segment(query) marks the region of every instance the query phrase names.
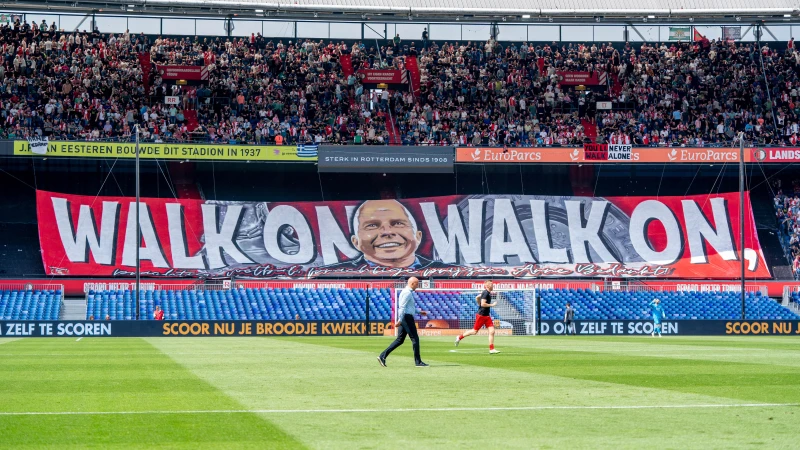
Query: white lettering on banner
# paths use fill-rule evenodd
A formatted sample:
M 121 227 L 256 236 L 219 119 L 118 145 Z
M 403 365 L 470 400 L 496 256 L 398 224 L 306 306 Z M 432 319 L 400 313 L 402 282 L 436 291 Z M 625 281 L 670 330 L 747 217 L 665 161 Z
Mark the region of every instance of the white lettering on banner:
M 708 251 L 706 243 L 710 244 L 724 260 L 737 260 L 733 235 L 729 218 L 726 200 L 719 198 L 715 198 L 710 201 L 712 209 L 715 225 L 710 224 L 707 218 L 701 211 L 697 203 L 692 200 L 683 200 L 682 202 L 687 230 L 688 240 L 691 256 L 691 262 L 695 264 L 703 264 L 708 262 Z
M 494 152 L 489 147 L 482 152 L 478 149 L 475 150 L 475 156 L 473 156 L 473 160 L 489 161 L 500 161 L 519 162 L 530 161 L 532 162 L 541 161 L 542 157 L 541 152 L 535 151 L 520 151 L 516 149 L 508 149 L 502 153 Z M 481 154 L 483 155 L 481 159 Z
M 683 251 L 683 237 L 678 220 L 667 206 L 657 200 L 647 200 L 638 205 L 631 217 L 630 230 L 631 243 L 638 254 L 648 261 L 659 264 L 672 264 L 680 258 Z M 662 251 L 655 250 L 648 236 L 649 225 L 654 221 L 659 221 L 665 229 L 667 238 L 667 245 Z
M 250 276 L 259 277 L 376 276 L 471 277 L 504 276 L 534 278 L 551 276 L 650 277 L 705 275 L 702 271 L 673 275 L 674 271 L 713 261 L 715 271 L 726 261 L 737 261 L 738 253 L 727 201 L 734 201 L 734 193 L 708 199 L 708 207 L 701 206 L 707 197 L 656 199 L 649 197 L 605 200 L 576 197 L 500 196 L 468 196 L 399 201 L 398 213 L 415 220 L 422 239 L 409 243 L 408 251 L 416 254 L 415 267 L 386 267 L 365 258 L 352 241 L 352 217 L 359 203 L 279 204 L 266 208 L 267 203 L 214 202 L 144 199 L 140 211 L 141 240 L 139 247 L 147 276 Z M 45 263 L 50 273 L 78 275 L 83 273 L 70 264 L 91 266 L 91 275 L 131 275 L 130 267 L 135 266 L 136 236 L 135 204 L 126 198 L 94 203 L 94 198 L 39 193 L 40 235 Z M 749 271 L 761 274 L 765 270 L 757 240 L 746 251 Z M 673 265 L 682 260 L 680 269 Z
M 38 154 L 43 155 L 47 153 L 49 144 L 49 137 L 28 137 L 28 142 L 30 149 L 33 154 Z
M 77 227 L 73 229 L 73 223 L 70 204 L 66 199 L 52 197 L 52 204 L 56 219 L 60 239 L 67 257 L 72 262 L 88 263 L 90 254 L 97 264 L 110 265 L 115 261 L 116 230 L 119 211 L 119 204 L 115 202 L 103 202 L 102 207 L 100 233 L 99 239 L 94 213 L 89 205 L 79 205 Z
M 359 253 L 353 246 L 350 241 L 341 230 L 332 213 L 330 207 L 324 206 L 315 207 L 320 235 L 320 241 L 323 259 L 324 264 L 332 264 L 338 262 L 337 254 L 337 250 L 341 252 L 348 258 L 354 258 L 358 257 Z
M 79 322 L 77 323 L 58 323 L 56 334 L 58 336 L 112 336 L 112 325 L 109 323 L 87 323 Z
M 590 203 L 589 219 L 584 219 L 585 204 L 580 201 L 565 201 L 569 225 L 571 246 L 575 263 L 586 263 L 593 262 L 590 257 L 590 246 L 595 251 L 602 262 L 612 262 L 616 260 L 601 238 L 600 233 L 603 228 L 609 204 L 607 201 L 596 201 Z
M 339 162 L 346 163 L 350 162 L 355 163 L 378 163 L 401 164 L 417 164 L 440 163 L 449 163 L 450 159 L 446 157 L 405 157 L 383 156 L 327 156 L 323 158 L 324 162 Z
M 582 334 L 605 334 L 606 329 L 608 324 L 604 322 L 603 323 L 593 322 L 581 322 L 580 325 L 581 325 L 579 333 Z
M 84 285 L 83 293 L 87 293 L 93 290 L 97 291 L 104 290 L 134 290 L 137 284 L 133 283 L 125 283 L 121 282 L 117 283 L 96 283 L 86 282 Z M 156 287 L 156 283 L 140 283 L 140 289 L 143 291 L 153 291 Z
M 549 225 L 549 210 L 547 204 L 544 200 L 531 200 L 530 204 L 534 229 L 535 240 L 538 252 L 538 261 L 545 263 L 569 263 L 569 257 L 566 248 L 553 248 L 551 232 Z
M 162 268 L 166 268 L 170 267 L 167 262 L 153 224 L 153 220 L 148 207 L 147 203 L 139 203 L 139 222 L 141 237 L 144 245 L 139 248 L 140 258 L 141 261 L 150 260 L 155 267 Z M 128 215 L 125 238 L 123 246 L 123 265 L 132 266 L 136 266 L 136 246 L 141 244 L 136 242 L 137 238 L 136 227 L 136 203 L 130 203 L 128 211 Z
M 457 205 L 448 205 L 447 224 L 448 236 L 442 227 L 434 203 L 426 202 L 420 204 L 425 220 L 429 227 L 429 232 L 440 257 L 443 262 L 456 264 L 461 263 L 472 264 L 481 263 L 483 258 L 481 253 L 483 238 L 482 229 L 484 214 L 484 199 L 469 199 L 467 213 L 469 220 L 469 235 L 464 229 L 463 219 Z
M 533 262 L 534 260 L 529 247 L 526 241 L 513 207 L 511 201 L 507 199 L 496 198 L 494 204 L 491 249 L 489 263 L 508 263 L 508 256 L 514 256 L 520 263 Z M 507 235 L 510 240 L 505 240 Z
M 218 205 L 202 204 L 201 208 L 203 215 L 203 228 L 205 240 L 204 248 L 207 267 L 211 269 L 226 267 L 227 265 L 223 258 L 223 250 L 239 264 L 253 263 L 238 247 L 234 241 L 234 234 L 240 227 L 243 205 L 227 205 L 221 229 L 217 227 L 219 210 Z
M 187 242 L 183 206 L 177 203 L 167 203 L 166 208 L 168 217 L 170 245 L 172 257 L 172 263 L 176 267 L 195 269 L 204 269 L 205 265 L 203 260 L 202 255 L 189 256 Z
M 505 283 L 497 281 L 493 283 L 495 289 L 502 290 L 519 290 L 542 289 L 555 289 L 555 283 Z M 484 282 L 479 283 L 472 283 L 469 289 L 476 290 L 484 290 Z
M 316 289 L 320 288 L 333 289 L 344 289 L 349 286 L 345 283 L 293 283 L 292 286 L 293 289 Z
M 741 286 L 738 284 L 676 284 L 676 291 L 687 292 L 741 292 Z
M 264 226 L 263 237 L 265 248 L 270 255 L 283 262 L 294 264 L 303 264 L 311 262 L 315 256 L 316 246 L 311 228 L 305 217 L 295 207 L 284 205 L 280 205 L 269 211 Z M 289 253 L 282 250 L 279 245 L 279 241 L 284 233 L 288 235 L 295 235 L 299 245 L 295 253 Z
M 575 333 L 583 335 L 650 335 L 654 330 L 654 325 L 652 321 L 589 321 L 577 320 Z M 560 321 L 543 322 L 540 323 L 540 330 L 541 334 L 548 334 L 563 335 L 568 331 L 565 324 Z M 662 322 L 662 334 L 679 335 L 679 322 Z
M 767 151 L 769 156 L 767 160 L 800 160 L 800 150 L 771 150 Z
M 654 329 L 654 326 L 652 322 L 630 322 L 628 326 L 627 334 L 634 335 L 648 335 L 652 333 Z M 674 334 L 675 335 L 679 334 L 679 324 L 676 322 L 662 322 L 662 333 L 670 335 Z
M 629 161 L 632 159 L 632 145 L 616 144 L 608 144 L 608 160 Z
M 10 323 L 6 325 L 6 329 L 5 336 L 17 337 L 30 336 L 34 336 L 34 328 L 35 324 L 31 323 Z
M 739 162 L 739 150 L 709 149 L 704 152 L 694 152 L 685 150 L 681 150 L 680 154 L 681 156 L 681 161 L 718 162 Z

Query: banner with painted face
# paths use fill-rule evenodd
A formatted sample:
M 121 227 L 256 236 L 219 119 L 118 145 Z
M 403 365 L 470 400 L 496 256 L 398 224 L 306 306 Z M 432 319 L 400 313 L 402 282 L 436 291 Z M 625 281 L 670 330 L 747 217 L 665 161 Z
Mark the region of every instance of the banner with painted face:
M 739 215 L 738 192 L 684 197 L 562 197 L 503 195 L 454 196 L 393 200 L 318 202 L 245 202 L 145 198 L 140 205 L 140 256 L 143 277 L 249 277 L 278 278 L 408 277 L 412 275 L 439 278 L 505 277 L 516 278 L 562 277 L 736 278 L 740 274 Z M 80 196 L 37 191 L 40 243 L 47 275 L 134 276 L 136 263 L 135 199 L 131 198 Z M 746 198 L 745 263 L 747 277 L 770 278 L 755 230 L 748 194 Z

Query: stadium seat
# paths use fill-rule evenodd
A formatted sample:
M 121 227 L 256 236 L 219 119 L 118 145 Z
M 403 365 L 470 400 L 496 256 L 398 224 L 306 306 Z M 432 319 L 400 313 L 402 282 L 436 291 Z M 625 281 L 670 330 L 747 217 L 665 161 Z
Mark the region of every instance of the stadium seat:
M 731 320 L 741 318 L 741 304 L 740 295 L 735 292 L 620 292 L 612 291 L 594 292 L 586 290 L 565 295 L 563 291 L 553 290 L 542 290 L 540 294 L 541 316 L 543 320 L 563 320 L 565 303 L 570 302 L 575 309 L 575 320 L 638 320 L 651 318 L 649 304 L 655 297 L 660 299 L 669 319 L 678 320 Z M 746 304 L 747 320 L 798 320 L 800 316 L 771 299 L 758 293 L 747 293 Z
M 143 292 L 139 308 L 140 319 L 151 319 L 156 306 L 162 306 L 166 319 L 179 320 L 292 320 L 299 316 L 300 320 L 364 320 L 366 316 L 366 302 L 369 297 L 370 307 L 369 320 L 386 321 L 391 319 L 394 301 L 391 289 L 306 289 L 291 289 L 240 288 L 227 291 L 199 290 L 160 290 Z M 563 318 L 565 303 L 570 301 L 576 309 L 576 320 L 633 320 L 650 318 L 648 304 L 655 297 L 660 298 L 669 318 L 675 320 L 730 320 L 740 318 L 740 298 L 736 292 L 596 292 L 584 289 L 559 290 L 550 289 L 538 291 L 542 320 L 559 320 Z M 459 326 L 459 322 L 472 320 L 478 309 L 474 291 L 429 290 L 417 292 L 419 309 L 428 311 L 428 319 L 449 321 L 452 326 Z M 107 313 L 113 320 L 128 320 L 135 316 L 135 294 L 130 291 L 90 291 L 87 297 L 87 316 L 104 317 Z M 789 320 L 800 319 L 798 315 L 769 298 L 757 293 L 747 293 L 747 319 L 762 320 Z M 510 308 L 521 316 L 530 316 L 532 312 L 522 293 L 531 291 L 506 291 L 504 296 Z
M 62 294 L 61 290 L 0 290 L 0 320 L 58 320 L 60 314 L 62 303 Z
M 390 289 L 286 289 L 240 288 L 227 291 L 199 290 L 159 290 L 142 292 L 139 307 L 139 317 L 144 320 L 152 318 L 156 306 L 160 306 L 164 311 L 166 319 L 179 320 L 294 320 L 298 315 L 301 320 L 364 320 L 366 316 L 366 300 L 370 299 L 370 319 L 386 321 L 391 317 Z M 90 291 L 87 297 L 87 316 L 104 317 L 107 313 L 114 320 L 127 320 L 136 309 L 135 293 L 130 291 Z

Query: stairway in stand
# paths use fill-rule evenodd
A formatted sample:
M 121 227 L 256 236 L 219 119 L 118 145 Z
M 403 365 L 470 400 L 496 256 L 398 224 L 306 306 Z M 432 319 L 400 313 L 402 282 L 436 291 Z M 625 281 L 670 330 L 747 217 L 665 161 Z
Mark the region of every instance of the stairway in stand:
M 348 54 L 340 55 L 340 63 L 344 77 L 346 79 L 355 72 L 352 63 L 352 55 Z M 354 93 L 354 89 L 349 89 L 348 92 L 349 102 L 351 110 L 357 108 L 357 102 Z
M 190 132 L 194 131 L 199 125 L 199 123 L 196 110 L 185 109 L 183 112 L 185 121 L 187 128 Z
M 62 300 L 63 307 L 60 312 L 59 320 L 74 320 L 81 321 L 87 319 L 86 315 L 87 309 L 86 298 L 82 299 L 66 299 Z M 103 318 L 95 318 L 99 320 Z
M 405 65 L 407 70 L 410 76 L 411 80 L 410 80 L 415 97 L 419 97 L 420 93 L 421 83 L 421 70 L 419 66 L 417 56 L 407 56 L 405 59 Z
M 618 97 L 621 94 L 622 90 L 622 83 L 621 83 L 617 74 L 612 74 L 611 77 L 611 96 L 614 98 Z
M 581 119 L 581 124 L 583 127 L 585 136 L 590 139 L 592 143 L 595 143 L 598 133 L 598 129 L 596 124 L 590 121 L 585 119 Z
M 389 108 L 387 119 L 386 128 L 389 135 L 389 145 L 401 145 L 402 141 L 400 136 L 400 132 L 393 114 Z
M 376 173 L 371 175 L 372 185 L 376 187 L 380 190 L 380 198 L 383 200 L 389 200 L 398 198 L 392 174 L 382 174 Z
M 573 195 L 577 196 L 592 197 L 594 196 L 594 167 L 590 164 L 577 165 L 573 164 L 569 166 L 570 180 L 572 187 Z
M 180 199 L 204 199 L 202 193 L 195 182 L 195 164 L 192 162 L 180 162 L 174 161 L 169 163 L 169 172 L 172 179 L 175 191 L 175 195 Z
M 340 56 L 340 62 L 342 69 L 343 75 L 344 73 L 345 79 L 355 72 L 352 65 L 352 58 L 350 54 L 346 54 Z

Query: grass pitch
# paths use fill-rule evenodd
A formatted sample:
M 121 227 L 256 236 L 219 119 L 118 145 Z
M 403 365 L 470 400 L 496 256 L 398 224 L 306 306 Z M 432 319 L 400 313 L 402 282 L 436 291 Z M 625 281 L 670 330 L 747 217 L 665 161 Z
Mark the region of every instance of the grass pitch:
M 498 338 L 499 355 L 489 355 L 485 337 L 470 337 L 456 349 L 450 338 L 422 338 L 422 356 L 432 367 L 414 368 L 409 341 L 388 358 L 388 368 L 380 367 L 375 356 L 390 342 L 391 338 L 301 338 L 4 339 L 0 341 L 0 448 L 38 448 L 426 448 L 797 448 L 800 420 L 800 339 L 775 337 L 651 338 L 613 337 L 528 337 Z

